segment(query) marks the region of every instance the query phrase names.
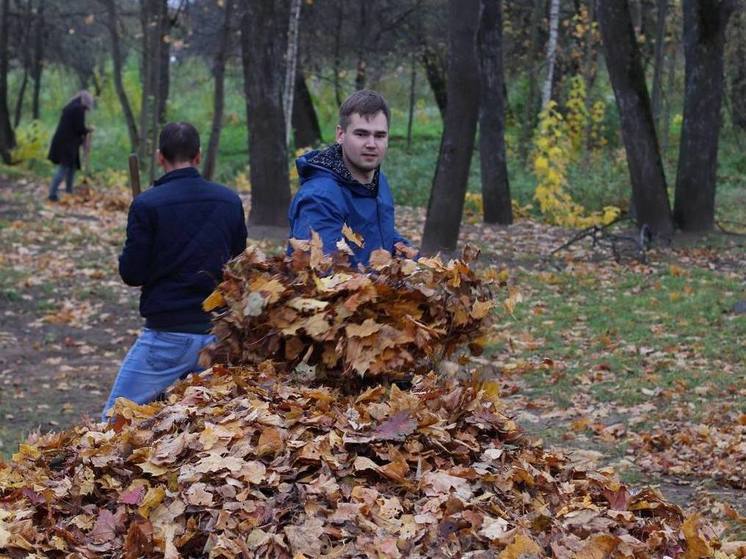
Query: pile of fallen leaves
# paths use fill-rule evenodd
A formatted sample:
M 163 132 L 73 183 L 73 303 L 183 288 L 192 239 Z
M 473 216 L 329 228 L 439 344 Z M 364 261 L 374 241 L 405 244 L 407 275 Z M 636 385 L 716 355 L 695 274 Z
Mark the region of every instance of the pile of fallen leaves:
M 324 256 L 319 238 L 315 233 L 310 241 L 290 240 L 295 250 L 290 257 L 279 256 L 268 258 L 256 248 L 250 248 L 226 266 L 223 282 L 206 302 L 206 310 L 224 306 L 229 309 L 215 318 L 213 332 L 219 341 L 208 353 L 209 363 L 256 364 L 268 358 L 304 373 L 312 366 L 315 374 L 333 372 L 336 376 L 401 378 L 415 371 L 427 371 L 435 361 L 449 356 L 458 348 L 468 345 L 474 354 L 481 352 L 494 300 L 490 281 L 483 281 L 468 264 L 478 253 L 467 249 L 462 260 L 452 260 L 445 265 L 438 257 L 413 259 L 417 251 L 402 246 L 403 255 L 395 257 L 382 249 L 371 254 L 370 273 L 349 267 L 346 261 L 347 244 L 341 240 L 339 254 Z
M 681 511 L 650 488 L 636 493 L 618 481 L 609 470 L 592 471 L 525 441 L 500 404 L 493 382 L 439 381 L 435 375 L 416 376 L 409 390 L 377 386 L 352 396 L 330 387 L 295 384 L 293 375 L 278 374 L 270 361 L 255 369 L 217 367 L 176 386 L 167 401 L 141 406 L 119 399 L 111 427 L 93 424 L 27 441 L 9 464 L 0 464 L 0 548 L 12 557 L 35 556 L 124 557 L 471 557 L 644 558 L 712 556 L 718 544 L 696 515 L 684 520 Z
M 685 422 L 664 420 L 657 425 L 655 431 L 646 431 L 634 436 L 631 442 L 635 462 L 642 470 L 669 475 L 713 478 L 720 482 L 741 489 L 746 489 L 746 414 L 729 406 L 725 406 L 710 413 L 699 422 Z

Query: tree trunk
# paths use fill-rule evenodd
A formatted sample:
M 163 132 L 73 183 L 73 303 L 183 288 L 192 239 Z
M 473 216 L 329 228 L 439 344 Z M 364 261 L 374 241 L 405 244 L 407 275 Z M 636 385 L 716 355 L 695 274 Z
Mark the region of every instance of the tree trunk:
M 368 1 L 359 1 L 360 15 L 360 19 L 358 29 L 361 35 L 358 39 L 357 58 L 355 84 L 355 89 L 358 90 L 364 89 L 367 81 L 367 52 L 369 47 L 368 42 L 369 38 L 368 27 Z
M 267 2 L 260 0 L 245 0 L 246 11 L 242 21 L 242 55 L 247 113 L 251 190 L 252 194 L 251 207 L 248 220 L 250 225 L 287 227 L 287 210 L 290 200 L 287 153 L 287 145 L 285 141 L 285 120 L 282 103 L 284 72 L 283 60 L 287 36 L 288 12 L 283 3 Z
M 168 54 L 168 43 L 165 41 L 169 25 L 167 0 L 156 0 L 153 4 L 152 20 L 153 24 L 151 43 L 153 60 L 151 69 L 152 73 L 152 91 L 153 97 L 150 116 L 149 143 L 150 150 L 149 155 L 150 162 L 149 169 L 149 177 L 151 184 L 155 179 L 157 167 L 155 157 L 158 141 L 159 127 L 165 117 L 168 89 L 168 81 L 169 77 L 168 68 L 169 63 L 168 56 L 164 59 L 164 53 Z
M 410 80 L 409 103 L 408 111 L 407 134 L 407 150 L 409 151 L 411 147 L 413 123 L 415 109 L 416 87 L 416 71 L 417 65 L 415 52 L 413 51 L 411 58 L 411 71 Z
M 152 167 L 153 155 L 149 144 L 150 134 L 150 127 L 152 115 L 155 110 L 155 87 L 152 66 L 157 51 L 154 39 L 154 27 L 158 27 L 154 21 L 154 7 L 158 0 L 142 0 L 140 14 L 142 33 L 141 77 L 141 102 L 139 120 L 138 154 L 144 173 Z
M 446 68 L 444 53 L 440 52 L 430 45 L 424 45 L 422 51 L 421 57 L 421 62 L 425 70 L 427 79 L 432 91 L 442 119 L 445 121 L 448 98 Z
M 736 24 L 735 37 L 739 38 L 735 42 L 731 64 L 735 69 L 730 73 L 731 77 L 730 86 L 730 104 L 732 120 L 734 125 L 746 131 L 746 9 L 740 10 L 735 16 L 734 24 Z
M 547 52 L 546 56 L 547 68 L 547 73 L 542 90 L 542 109 L 545 108 L 551 99 L 552 93 L 552 85 L 554 77 L 554 71 L 556 59 L 558 31 L 559 25 L 559 0 L 551 0 L 550 5 L 549 38 L 547 45 Z
M 598 0 L 597 10 L 607 67 L 618 106 L 632 187 L 634 211 L 638 226 L 647 225 L 653 234 L 668 239 L 673 231 L 671 212 L 666 187 L 666 181 L 657 141 L 648 92 L 627 0 L 608 1 Z
M 169 15 L 168 0 L 164 0 L 159 4 L 160 16 L 160 26 L 158 50 L 159 54 L 157 77 L 157 116 L 156 120 L 159 128 L 167 123 L 167 108 L 170 91 L 170 73 L 171 43 L 169 37 L 175 23 Z
M 286 62 L 286 68 L 283 99 L 283 104 L 286 126 L 285 132 L 286 144 L 289 145 L 291 136 L 292 126 L 293 103 L 295 94 L 296 70 L 298 55 L 298 32 L 301 10 L 301 0 L 291 0 L 288 28 Z
M 725 33 L 728 21 L 736 5 L 736 0 L 684 0 L 683 7 L 684 24 L 685 90 L 682 132 L 680 143 L 675 195 L 674 218 L 676 225 L 684 231 L 703 231 L 712 230 L 714 222 L 717 161 L 723 91 L 723 80 Z
M 203 165 L 202 175 L 208 180 L 212 180 L 216 166 L 217 156 L 221 133 L 224 108 L 224 82 L 227 53 L 230 36 L 233 13 L 234 0 L 226 0 L 224 7 L 224 21 L 217 51 L 215 57 L 213 70 L 214 82 L 214 103 L 212 123 L 209 141 Z
M 44 18 L 45 0 L 40 0 L 35 19 L 36 20 L 34 36 L 33 58 L 31 71 L 33 80 L 32 113 L 32 117 L 35 121 L 40 118 L 40 95 L 43 66 L 44 40 L 45 38 L 45 22 Z
M 513 219 L 509 183 L 507 171 L 505 140 L 505 109 L 502 34 L 502 0 L 482 0 L 482 13 L 479 34 L 479 42 L 481 89 L 479 127 L 479 142 L 484 219 L 485 223 L 511 224 Z
M 537 68 L 537 63 L 541 40 L 540 27 L 546 7 L 546 0 L 534 0 L 531 18 L 531 41 L 529 54 L 528 89 L 525 108 L 524 118 L 521 129 L 521 140 L 519 144 L 519 158 L 525 163 L 528 159 L 529 149 L 531 145 L 531 139 L 537 123 L 537 117 L 539 108 L 537 95 L 538 91 Z
M 22 54 L 21 61 L 22 59 L 23 74 L 21 84 L 16 98 L 13 125 L 16 129 L 19 126 L 22 115 L 24 101 L 26 89 L 28 83 L 29 71 L 32 62 L 31 58 L 32 50 L 29 44 L 34 19 L 32 10 L 33 6 L 33 0 L 26 0 L 22 23 L 23 27 L 22 40 L 20 47 Z
M 661 129 L 659 134 L 661 150 L 661 154 L 666 154 L 668 150 L 670 131 L 671 116 L 673 100 L 673 95 L 669 93 L 665 98 L 663 106 Z M 667 91 L 671 92 L 675 91 L 677 60 L 678 49 L 677 45 L 673 45 L 670 51 L 668 59 L 667 82 Z
M 345 0 L 338 0 L 336 4 L 336 20 L 334 42 L 334 52 L 333 67 L 334 75 L 333 79 L 336 105 L 340 107 L 343 101 L 340 82 L 341 62 L 341 45 L 342 27 L 344 19 L 344 12 Z
M 320 127 L 317 115 L 313 104 L 313 100 L 307 86 L 304 74 L 301 67 L 298 67 L 296 71 L 294 89 L 295 100 L 292 107 L 292 125 L 294 133 L 295 147 L 298 148 L 316 145 L 322 141 Z
M 480 91 L 480 80 L 476 41 L 480 19 L 480 0 L 448 0 L 449 15 L 448 32 L 449 37 L 448 86 L 448 103 L 438 164 L 430 197 L 421 250 L 426 254 L 442 250 L 450 252 L 456 250 L 479 111 Z
M 9 8 L 10 0 L 2 0 L 0 7 L 0 156 L 5 163 L 11 163 L 11 151 L 15 146 L 15 135 L 11 124 L 8 103 L 8 88 L 7 79 L 9 67 L 8 39 L 9 23 Z
M 139 137 L 138 130 L 134 115 L 124 86 L 122 74 L 123 70 L 123 63 L 118 28 L 118 24 L 115 0 L 105 0 L 103 3 L 107 10 L 107 24 L 109 31 L 111 40 L 113 71 L 113 77 L 115 88 L 125 119 L 132 153 L 138 153 Z
M 654 61 L 653 83 L 652 88 L 652 107 L 653 117 L 660 137 L 661 97 L 661 85 L 664 62 L 663 56 L 665 51 L 665 36 L 668 0 L 657 0 L 657 11 L 656 34 Z

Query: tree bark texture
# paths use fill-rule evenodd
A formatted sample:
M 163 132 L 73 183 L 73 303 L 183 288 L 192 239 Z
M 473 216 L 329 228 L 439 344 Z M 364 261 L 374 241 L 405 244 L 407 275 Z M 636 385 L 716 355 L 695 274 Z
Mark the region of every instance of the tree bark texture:
M 292 125 L 294 133 L 294 139 L 296 148 L 316 145 L 322 141 L 321 135 L 321 131 L 318 119 L 310 92 L 307 86 L 305 76 L 300 66 L 296 69 L 294 91 L 295 99 L 292 108 Z
M 682 132 L 680 143 L 674 206 L 674 221 L 681 230 L 695 232 L 712 230 L 714 222 L 717 161 L 724 79 L 723 75 L 725 36 L 728 21 L 736 5 L 736 0 L 683 0 L 684 27 L 685 91 Z
M 482 0 L 482 13 L 479 34 L 479 42 L 481 91 L 479 125 L 479 142 L 484 219 L 485 223 L 511 224 L 513 219 L 511 200 L 506 160 L 505 131 L 505 88 L 503 62 L 502 29 L 502 0 Z
M 597 10 L 607 67 L 618 106 L 632 187 L 633 210 L 639 227 L 647 225 L 653 234 L 668 239 L 674 231 L 664 172 L 657 141 L 648 92 L 627 0 L 597 0 Z
M 746 132 L 746 7 L 734 15 L 734 22 L 730 25 L 735 25 L 734 36 L 735 39 L 730 62 L 731 71 L 728 73 L 731 77 L 730 82 L 730 105 L 733 124 Z
M 225 69 L 233 15 L 234 0 L 226 0 L 224 7 L 224 21 L 217 51 L 215 56 L 213 69 L 214 85 L 214 102 L 212 123 L 208 145 L 203 165 L 202 175 L 208 180 L 212 180 L 216 168 L 217 156 L 222 128 L 222 123 L 224 108 L 224 96 Z
M 284 66 L 283 60 L 287 43 L 288 11 L 283 2 L 267 2 L 260 0 L 244 0 L 246 9 L 242 22 L 242 55 L 244 74 L 244 85 L 247 107 L 248 136 L 252 200 L 248 221 L 250 225 L 265 226 L 286 226 L 290 194 L 287 155 L 287 145 L 285 141 L 285 119 L 282 102 L 283 98 Z
M 448 98 L 445 53 L 441 52 L 435 47 L 425 44 L 422 49 L 421 62 L 425 70 L 426 76 L 443 121 L 446 119 L 446 114 Z
M 138 130 L 134 114 L 125 89 L 123 79 L 123 59 L 121 51 L 120 38 L 118 28 L 118 20 L 115 0 L 104 0 L 104 4 L 107 10 L 107 25 L 109 30 L 111 42 L 113 70 L 113 79 L 115 88 L 126 123 L 132 153 L 138 153 L 139 137 Z
M 367 52 L 369 47 L 368 42 L 369 38 L 368 33 L 368 17 L 369 3 L 365 1 L 358 2 L 360 11 L 359 30 L 361 35 L 358 40 L 356 72 L 355 83 L 355 89 L 360 90 L 365 88 L 367 80 Z
M 480 80 L 477 50 L 477 36 L 480 20 L 481 0 L 449 0 L 448 9 L 449 13 L 448 34 L 449 38 L 448 83 L 448 103 L 438 163 L 429 202 L 422 244 L 422 253 L 429 254 L 439 251 L 455 251 L 457 244 L 479 111 L 480 91 Z
M 22 32 L 22 39 L 20 47 L 23 72 L 23 76 L 16 99 L 14 114 L 13 125 L 16 129 L 19 126 L 22 115 L 23 107 L 30 69 L 32 64 L 32 50 L 30 46 L 31 31 L 33 27 L 34 20 L 32 8 L 33 8 L 33 0 L 26 0 L 24 10 L 22 22 L 23 31 Z
M 542 110 L 546 107 L 552 96 L 552 87 L 554 76 L 554 70 L 556 61 L 559 23 L 559 0 L 550 0 L 549 37 L 547 45 L 546 58 L 547 72 L 542 90 Z
M 15 136 L 14 131 L 11 125 L 8 102 L 8 88 L 7 79 L 9 67 L 8 39 L 9 23 L 9 8 L 10 0 L 2 0 L 0 7 L 0 156 L 5 163 L 11 163 L 11 151 L 15 146 Z

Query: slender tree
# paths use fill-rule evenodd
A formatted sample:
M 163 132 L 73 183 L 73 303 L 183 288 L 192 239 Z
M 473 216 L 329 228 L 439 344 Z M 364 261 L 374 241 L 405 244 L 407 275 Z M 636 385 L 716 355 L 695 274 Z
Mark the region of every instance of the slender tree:
M 247 107 L 248 137 L 252 199 L 248 221 L 250 225 L 286 227 L 287 221 L 286 211 L 290 201 L 290 194 L 285 136 L 285 118 L 282 102 L 283 98 L 284 68 L 283 60 L 287 43 L 288 9 L 280 2 L 266 2 L 262 0 L 244 0 L 245 13 L 242 19 L 242 30 L 241 37 L 245 92 Z
M 724 49 L 727 23 L 736 7 L 737 0 L 684 0 L 683 7 L 684 25 L 685 91 L 682 132 L 680 141 L 674 209 L 674 219 L 677 226 L 685 231 L 710 231 L 714 225 L 717 160 L 724 81 Z
M 123 76 L 123 56 L 121 50 L 121 46 L 120 37 L 118 29 L 118 19 L 115 0 L 100 0 L 105 7 L 107 12 L 107 25 L 110 37 L 113 69 L 113 79 L 115 88 L 125 120 L 129 137 L 131 150 L 134 154 L 138 152 L 139 140 L 139 134 L 134 114 L 124 85 Z
M 224 108 L 224 81 L 227 55 L 230 38 L 233 15 L 234 0 L 225 0 L 224 9 L 224 18 L 218 48 L 216 52 L 213 66 L 214 88 L 214 100 L 213 115 L 210 136 L 203 166 L 202 174 L 209 180 L 213 178 L 215 170 L 218 150 L 222 128 L 222 123 Z
M 662 80 L 664 61 L 666 20 L 667 18 L 668 0 L 657 0 L 657 11 L 656 34 L 654 57 L 654 64 L 652 94 L 652 107 L 653 115 L 659 135 L 661 135 L 660 123 L 661 111 Z
M 729 72 L 730 78 L 730 107 L 733 124 L 746 132 L 746 9 L 741 9 L 734 16 L 731 28 L 733 39 L 732 43 L 733 47 L 730 51 L 730 65 L 733 69 Z
M 546 6 L 546 0 L 534 0 L 530 22 L 530 42 L 528 52 L 528 87 L 523 122 L 521 128 L 521 140 L 519 144 L 519 154 L 521 161 L 526 162 L 528 158 L 531 137 L 536 126 L 539 106 L 537 74 L 537 70 L 541 40 L 540 26 Z
M 46 0 L 40 0 L 35 14 L 32 63 L 31 72 L 33 83 L 32 108 L 32 118 L 35 120 L 40 118 L 40 96 L 43 68 L 44 49 L 46 30 L 44 14 L 45 12 Z
M 295 94 L 295 79 L 298 55 L 298 38 L 301 10 L 301 0 L 291 0 L 288 26 L 288 30 L 285 77 L 283 100 L 283 108 L 285 116 L 286 126 L 286 144 L 290 143 L 292 127 L 292 111 Z
M 479 111 L 480 81 L 477 47 L 477 36 L 480 19 L 481 0 L 449 0 L 448 7 L 449 11 L 448 30 L 449 45 L 448 74 L 448 103 L 438 163 L 430 197 L 421 250 L 425 253 L 455 250 L 457 244 Z
M 509 183 L 507 171 L 505 139 L 505 88 L 503 66 L 502 27 L 502 0 L 482 0 L 482 15 L 479 32 L 479 43 L 481 90 L 479 126 L 479 142 L 484 219 L 485 223 L 511 224 L 513 219 Z
M 8 88 L 7 79 L 9 67 L 8 37 L 9 25 L 10 0 L 3 0 L 0 4 L 0 156 L 5 163 L 11 163 L 11 151 L 15 146 L 15 136 L 14 131 L 11 125 L 8 102 Z
M 667 193 L 665 176 L 658 146 L 646 82 L 627 0 L 617 0 L 613 2 L 598 0 L 597 9 L 607 67 L 618 106 L 632 187 L 634 211 L 638 226 L 647 225 L 656 236 L 670 238 L 673 228 L 670 206 Z
M 542 108 L 545 108 L 551 99 L 552 95 L 552 87 L 554 76 L 554 72 L 557 55 L 557 48 L 559 24 L 559 16 L 560 0 L 550 0 L 549 37 L 547 44 L 546 58 L 547 72 L 542 90 Z

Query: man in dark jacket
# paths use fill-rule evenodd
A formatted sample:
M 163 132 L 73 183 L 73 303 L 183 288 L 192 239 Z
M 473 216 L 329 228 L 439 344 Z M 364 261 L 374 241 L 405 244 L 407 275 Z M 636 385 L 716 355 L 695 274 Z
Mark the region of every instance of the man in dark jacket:
M 117 397 L 125 397 L 138 403 L 146 403 L 156 398 L 171 384 L 188 373 L 199 369 L 197 363 L 199 351 L 214 339 L 209 333 L 211 321 L 200 305 L 221 279 L 224 264 L 245 250 L 247 233 L 242 204 L 237 194 L 224 186 L 205 181 L 197 170 L 200 160 L 199 133 L 190 123 L 167 123 L 159 137 L 158 162 L 167 173 L 134 200 L 129 211 L 126 242 L 119 260 L 119 273 L 126 284 L 141 287 L 140 312 L 145 319 L 145 327 L 124 360 L 103 411 L 103 420 Z
M 352 265 L 360 264 L 367 265 L 372 251 L 381 248 L 393 253 L 396 243 L 409 244 L 395 229 L 395 211 L 390 187 L 380 167 L 387 150 L 390 112 L 384 98 L 375 91 L 361 90 L 351 95 L 340 107 L 339 123 L 336 130 L 336 143 L 325 149 L 307 153 L 295 161 L 302 186 L 292 201 L 289 211 L 290 238 L 309 239 L 312 230 L 320 234 L 325 252 L 333 252 L 339 240 L 344 239 L 342 231 L 345 225 L 362 239 L 362 247 L 352 241 L 347 243 L 353 251 L 350 261 Z

